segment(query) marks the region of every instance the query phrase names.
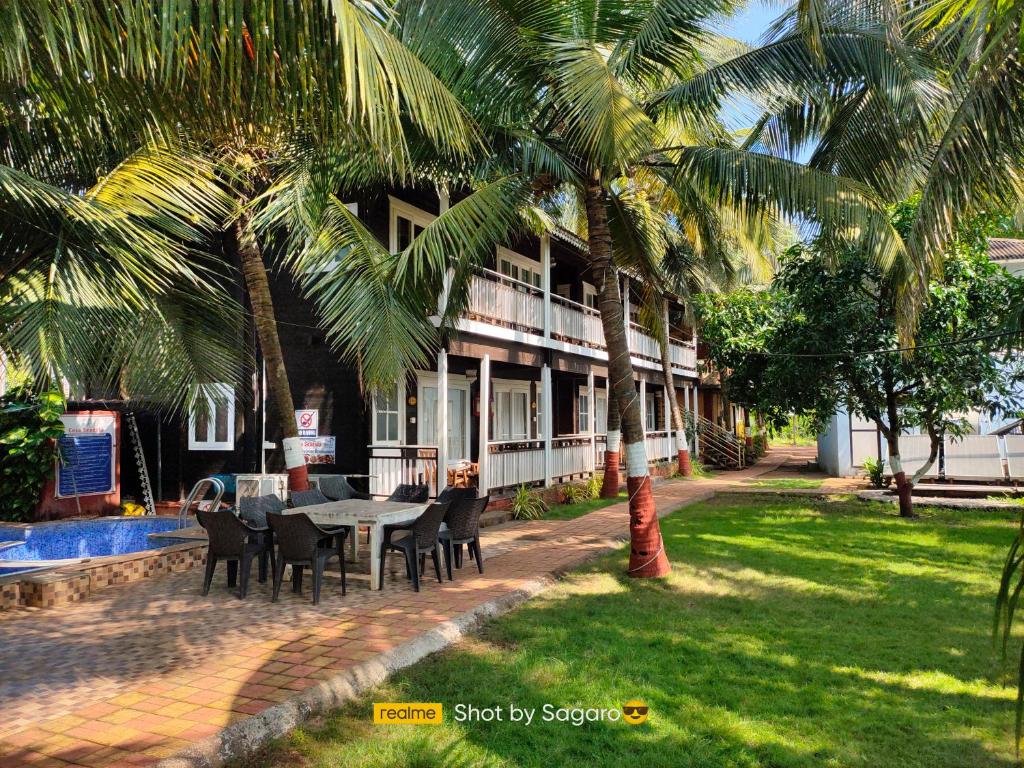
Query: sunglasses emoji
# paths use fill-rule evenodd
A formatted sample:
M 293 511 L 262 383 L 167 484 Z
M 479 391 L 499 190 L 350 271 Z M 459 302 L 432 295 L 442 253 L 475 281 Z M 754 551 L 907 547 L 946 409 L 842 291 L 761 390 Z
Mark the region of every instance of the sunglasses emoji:
M 646 704 L 639 700 L 630 700 L 625 703 L 622 708 L 623 716 L 625 722 L 631 725 L 638 725 L 644 723 L 648 718 L 648 708 Z

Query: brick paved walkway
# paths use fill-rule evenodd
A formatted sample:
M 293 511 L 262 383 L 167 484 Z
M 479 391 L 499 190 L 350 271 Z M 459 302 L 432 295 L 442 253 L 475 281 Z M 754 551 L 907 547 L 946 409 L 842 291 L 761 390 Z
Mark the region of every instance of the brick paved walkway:
M 560 572 L 614 545 L 626 535 L 626 504 L 616 504 L 574 520 L 512 523 L 485 530 L 486 573 L 480 576 L 470 562 L 449 583 L 426 580 L 420 593 L 414 593 L 397 559 L 389 563 L 388 582 L 382 592 L 370 592 L 362 581 L 352 580 L 348 596 L 341 598 L 338 580 L 326 581 L 320 605 L 311 605 L 308 585 L 302 598 L 285 589 L 278 604 L 270 603 L 268 585 L 253 584 L 244 603 L 226 589 L 222 570 L 208 598 L 200 596 L 201 571 L 173 574 L 109 589 L 75 606 L 0 619 L 0 767 L 149 765 L 342 671 L 493 598 L 506 594 L 538 575 Z M 722 489 L 772 471 L 791 458 L 786 449 L 775 449 L 757 467 L 698 482 L 666 482 L 654 489 L 660 515 L 668 513 L 714 489 Z

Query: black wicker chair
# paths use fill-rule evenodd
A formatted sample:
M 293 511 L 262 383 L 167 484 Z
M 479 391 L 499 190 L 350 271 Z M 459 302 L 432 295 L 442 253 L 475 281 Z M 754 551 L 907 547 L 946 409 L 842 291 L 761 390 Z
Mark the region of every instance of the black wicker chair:
M 267 520 L 267 514 L 281 512 L 287 507 L 276 494 L 254 497 L 243 497 L 238 500 L 238 517 L 251 527 L 263 533 L 267 547 L 266 552 L 260 554 L 259 563 L 259 582 L 263 583 L 267 580 L 268 568 L 268 557 L 273 551 L 273 533 L 269 528 Z
M 326 496 L 320 489 L 313 488 L 308 490 L 298 491 L 291 491 L 289 496 L 292 506 L 296 508 L 306 506 L 330 503 L 331 499 Z
M 424 503 L 429 500 L 429 487 L 424 484 L 399 484 L 387 499 L 388 502 Z
M 450 581 L 452 577 L 452 566 L 453 558 L 457 569 L 462 567 L 462 545 L 467 544 L 471 558 L 475 557 L 479 572 L 483 574 L 483 568 L 479 532 L 479 524 L 480 518 L 489 501 L 489 495 L 481 498 L 467 498 L 463 502 L 451 508 L 445 519 L 447 529 L 439 532 L 439 538 L 444 552 L 446 571 Z
M 293 591 L 301 595 L 303 568 L 310 567 L 313 578 L 313 605 L 319 604 L 323 573 L 328 559 L 336 556 L 339 560 L 342 585 L 342 595 L 346 595 L 347 585 L 344 552 L 344 542 L 349 530 L 348 526 L 325 530 L 319 527 L 305 513 L 268 514 L 269 523 L 274 532 L 278 545 L 277 560 L 274 575 L 272 601 L 277 602 L 286 564 L 291 564 L 293 572 Z
M 197 517 L 199 524 L 207 531 L 209 542 L 202 592 L 204 596 L 208 594 L 218 561 L 223 560 L 227 562 L 228 576 L 228 587 L 234 587 L 238 583 L 240 600 L 246 597 L 252 561 L 256 556 L 269 557 L 272 569 L 276 561 L 269 529 L 253 529 L 231 511 L 216 511 L 198 510 Z M 266 566 L 261 563 L 259 581 L 263 583 L 266 579 Z
M 387 551 L 401 552 L 404 556 L 407 574 L 413 582 L 414 590 L 418 592 L 426 554 L 431 554 L 437 579 L 442 582 L 440 567 L 437 550 L 439 528 L 450 506 L 445 503 L 433 503 L 415 520 L 407 523 L 384 525 L 380 554 L 380 588 L 383 588 L 385 559 Z M 392 540 L 393 533 L 404 532 L 403 536 Z
M 369 500 L 371 495 L 358 491 L 350 485 L 346 477 L 342 476 L 328 476 L 319 480 L 318 486 L 321 492 L 330 500 L 341 500 L 354 499 Z
M 439 503 L 449 503 L 449 516 L 453 513 L 455 509 L 465 501 L 476 498 L 477 492 L 475 488 L 460 487 L 448 486 L 441 491 L 436 500 Z

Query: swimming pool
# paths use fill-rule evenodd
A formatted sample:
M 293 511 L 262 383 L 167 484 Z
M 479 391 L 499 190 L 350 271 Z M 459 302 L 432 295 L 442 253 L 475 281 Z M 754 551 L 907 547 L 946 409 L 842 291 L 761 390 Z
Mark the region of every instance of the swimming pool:
M 143 517 L 112 517 L 83 520 L 68 520 L 22 525 L 0 524 L 0 576 L 45 567 L 68 564 L 84 559 L 132 553 L 162 547 L 175 542 L 167 539 L 151 539 L 149 534 L 173 531 L 179 526 L 176 517 L 147 516 Z

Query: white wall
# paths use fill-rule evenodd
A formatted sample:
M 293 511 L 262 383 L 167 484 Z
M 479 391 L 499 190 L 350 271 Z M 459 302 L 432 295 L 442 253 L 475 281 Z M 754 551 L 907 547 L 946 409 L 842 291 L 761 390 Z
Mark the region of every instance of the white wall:
M 856 474 L 852 462 L 850 438 L 850 420 L 845 411 L 840 411 L 831 417 L 825 430 L 818 437 L 818 464 L 823 471 L 832 476 L 852 476 Z

